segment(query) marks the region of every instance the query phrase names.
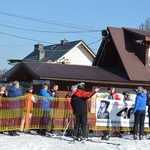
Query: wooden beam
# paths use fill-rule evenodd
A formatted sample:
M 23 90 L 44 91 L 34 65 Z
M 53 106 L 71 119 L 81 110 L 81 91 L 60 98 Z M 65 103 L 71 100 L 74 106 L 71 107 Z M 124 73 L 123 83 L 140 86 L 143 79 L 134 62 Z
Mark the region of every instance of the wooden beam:
M 89 80 L 85 80 L 81 79 L 83 80 L 73 79 L 71 79 L 67 78 L 69 79 L 55 78 L 49 78 L 41 77 L 38 79 L 43 80 L 50 80 L 61 81 L 65 81 L 69 82 L 70 81 L 79 82 L 83 82 L 94 83 L 99 84 L 114 85 L 129 85 L 140 86 L 138 85 L 142 86 L 146 86 L 150 87 L 150 83 L 148 82 L 145 83 L 141 82 L 137 81 L 139 82 L 132 82 L 134 81 L 130 82 L 131 81 L 127 82 L 120 82 L 106 81 L 99 81 Z

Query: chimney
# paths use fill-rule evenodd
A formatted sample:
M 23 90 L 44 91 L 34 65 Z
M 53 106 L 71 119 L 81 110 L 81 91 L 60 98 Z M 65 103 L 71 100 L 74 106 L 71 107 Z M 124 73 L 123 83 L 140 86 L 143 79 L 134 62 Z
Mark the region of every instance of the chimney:
M 68 40 L 64 39 L 65 40 L 61 40 L 61 45 L 64 45 L 68 43 Z
M 44 47 L 43 44 L 36 44 L 38 45 L 34 45 L 34 52 L 36 52 L 38 56 L 38 60 L 40 60 L 44 58 L 45 56 L 45 52 L 43 48 Z

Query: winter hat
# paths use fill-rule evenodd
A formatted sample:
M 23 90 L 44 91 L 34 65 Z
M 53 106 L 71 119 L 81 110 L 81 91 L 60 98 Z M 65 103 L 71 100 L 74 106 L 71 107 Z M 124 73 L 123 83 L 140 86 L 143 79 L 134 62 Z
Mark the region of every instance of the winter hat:
M 78 89 L 84 89 L 85 87 L 85 83 L 81 82 L 82 83 L 78 83 L 77 86 Z
M 127 91 L 126 91 L 121 94 L 125 95 L 129 95 L 128 96 L 131 94 Z
M 116 89 L 112 86 L 108 87 L 108 90 L 114 90 Z
M 31 86 L 27 88 L 27 92 L 28 91 L 32 89 L 34 88 Z

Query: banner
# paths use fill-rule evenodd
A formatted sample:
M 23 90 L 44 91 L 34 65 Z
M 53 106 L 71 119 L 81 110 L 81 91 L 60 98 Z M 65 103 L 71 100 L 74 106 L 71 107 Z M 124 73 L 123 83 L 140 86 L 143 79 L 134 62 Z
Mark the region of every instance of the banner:
M 133 101 L 111 100 L 110 100 L 102 98 L 97 98 L 95 99 L 96 105 L 95 103 L 96 113 L 96 125 L 99 126 L 107 126 L 112 127 L 110 126 L 121 127 L 133 127 L 134 121 L 134 116 L 131 115 L 132 109 L 133 111 L 134 103 Z M 145 126 L 145 127 L 149 127 L 148 124 L 148 118 L 147 107 L 146 109 Z

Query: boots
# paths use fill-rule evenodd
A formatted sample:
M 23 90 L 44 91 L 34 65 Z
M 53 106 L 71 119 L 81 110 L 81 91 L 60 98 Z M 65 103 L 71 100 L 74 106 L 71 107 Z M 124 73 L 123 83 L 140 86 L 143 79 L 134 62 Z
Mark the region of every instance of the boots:
M 109 140 L 109 135 L 103 135 L 101 138 L 101 140 Z
M 73 141 L 78 141 L 78 137 L 74 136 L 73 139 Z
M 80 141 L 84 141 L 85 139 L 85 137 L 80 136 Z
M 136 135 L 134 135 L 134 140 L 137 140 L 138 138 L 138 136 Z
M 139 140 L 143 140 L 143 136 L 141 134 L 139 137 Z

